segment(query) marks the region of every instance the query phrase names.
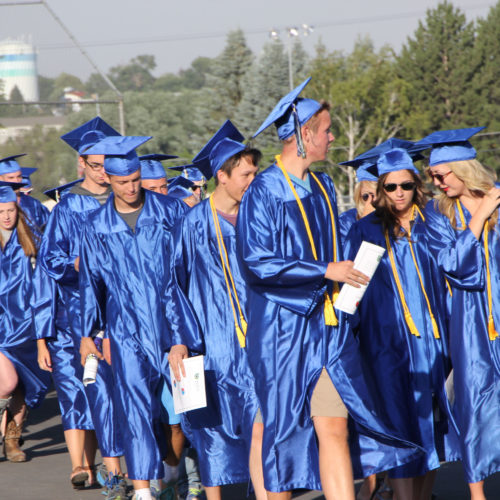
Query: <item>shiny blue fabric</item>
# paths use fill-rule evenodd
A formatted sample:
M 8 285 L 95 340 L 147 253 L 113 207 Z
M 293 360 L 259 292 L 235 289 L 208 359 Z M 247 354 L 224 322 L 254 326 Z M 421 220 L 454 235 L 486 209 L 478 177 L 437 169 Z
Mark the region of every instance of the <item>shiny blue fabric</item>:
M 341 240 L 344 245 L 347 236 L 352 226 L 358 219 L 358 215 L 356 207 L 351 209 L 344 212 L 339 215 L 339 222 L 338 222 Z
M 17 196 L 13 189 L 11 187 L 7 186 L 0 186 L 0 203 L 17 202 Z
M 323 308 L 324 292 L 328 285 L 324 277 L 328 262 L 333 260 L 332 235 L 328 207 L 316 183 L 311 180 L 312 195 L 299 186 L 295 186 L 306 211 L 318 254 L 318 261 L 314 260 L 301 215 L 292 193 L 281 171 L 274 164 L 256 177 L 243 197 L 237 224 L 237 252 L 244 263 L 245 275 L 250 287 L 247 303 L 248 319 L 247 348 L 250 366 L 255 378 L 255 386 L 264 422 L 263 463 L 265 486 L 269 491 L 284 491 L 296 488 L 320 489 L 317 445 L 310 412 L 310 398 L 323 367 L 327 370 L 351 417 L 350 441 L 354 451 L 363 443 L 366 450 L 370 444 L 373 450 L 362 455 L 352 453 L 355 476 L 368 475 L 406 462 L 419 453 L 411 444 L 391 437 L 398 436 L 383 423 L 383 401 L 372 400 L 369 380 L 365 380 L 356 340 L 343 313 L 338 313 L 339 327 L 325 326 Z M 331 179 L 323 174 L 317 174 L 332 201 L 337 221 L 335 189 Z M 390 459 L 382 460 L 381 447 L 394 454 Z M 342 260 L 342 251 L 338 237 L 338 259 Z
M 453 409 L 460 432 L 462 458 L 467 482 L 477 482 L 500 470 L 500 338 L 490 342 L 487 329 L 488 316 L 486 281 L 486 270 L 483 239 L 479 242 L 469 229 L 462 230 L 458 213 L 456 214 L 458 229 L 454 229 L 447 218 L 439 212 L 433 202 L 428 204 L 425 214 L 430 248 L 436 256 L 440 268 L 445 275 L 452 288 L 450 327 L 450 351 L 454 372 L 455 402 Z M 494 319 L 497 332 L 500 326 L 500 229 L 499 224 L 489 235 L 490 265 Z M 471 219 L 470 213 L 462 206 L 466 223 Z
M 253 376 L 249 368 L 246 350 L 241 348 L 237 338 L 232 311 L 220 259 L 218 246 L 209 199 L 205 199 L 187 213 L 171 241 L 172 251 L 171 280 L 167 289 L 167 314 L 172 337 L 172 344 L 185 344 L 192 355 L 204 354 L 207 391 L 207 408 L 188 412 L 182 415 L 182 427 L 200 457 L 200 472 L 204 486 L 215 486 L 249 481 L 248 463 L 253 423 L 258 406 L 254 388 Z M 235 227 L 219 215 L 219 221 L 241 307 L 245 311 L 247 290 L 236 254 Z
M 31 229 L 41 233 L 44 229 L 50 214 L 49 210 L 37 199 L 25 194 L 21 194 L 18 202 L 25 214 L 29 225 Z
M 74 262 L 80 251 L 80 241 L 84 223 L 90 213 L 100 207 L 100 203 L 92 196 L 75 194 L 68 190 L 54 208 L 49 220 L 42 242 L 39 260 L 45 272 L 56 285 L 46 284 L 47 288 L 53 287 L 55 305 L 50 306 L 57 309 L 56 333 L 47 343 L 53 359 L 53 374 L 63 419 L 63 425 L 68 428 L 95 429 L 102 456 L 110 457 L 123 455 L 123 449 L 113 397 L 114 383 L 110 367 L 104 362 L 100 362 L 95 383 L 84 388 L 82 383 L 83 371 L 80 361 L 79 347 L 81 334 L 80 301 L 78 274 L 74 267 Z
M 446 327 L 446 299 L 442 279 L 437 267 L 431 260 L 421 219 L 417 218 L 412 227 L 411 237 L 416 258 L 426 292 L 441 335 L 441 339 L 434 338 L 431 320 L 411 253 L 408 239 L 404 237 L 396 240 L 391 236 L 391 246 L 406 302 L 421 337 L 411 334 L 406 324 L 398 290 L 394 279 L 388 252 L 384 254 L 359 306 L 359 327 L 357 331 L 361 353 L 365 363 L 367 377 L 375 381 L 380 395 L 388 400 L 391 406 L 390 416 L 393 426 L 410 441 L 420 444 L 426 451 L 426 456 L 389 472 L 392 477 L 414 477 L 439 467 L 440 460 L 450 461 L 459 459 L 457 435 L 445 391 L 444 384 L 449 371 L 444 343 Z M 386 248 L 384 233 L 380 220 L 373 212 L 353 225 L 346 242 L 346 256 L 353 261 L 362 241 L 366 241 Z M 439 418 L 435 417 L 439 407 Z
M 47 391 L 50 381 L 50 374 L 39 369 L 37 361 L 37 348 L 33 336 L 33 315 L 30 303 L 31 296 L 33 292 L 31 259 L 26 256 L 18 240 L 17 228 L 13 230 L 9 240 L 0 252 L 0 350 L 13 364 L 19 377 L 19 383 L 23 390 L 26 404 L 31 407 L 36 407 L 41 403 Z
M 114 197 L 112 193 L 105 205 L 88 217 L 81 246 L 80 281 L 82 334 L 88 337 L 93 330 L 105 324 L 111 347 L 112 370 L 115 381 L 116 397 L 124 443 L 124 451 L 129 478 L 140 480 L 160 479 L 163 475 L 163 450 L 159 448 L 164 442 L 160 422 L 160 403 L 157 394 L 166 364 L 166 351 L 169 339 L 166 333 L 165 290 L 168 268 L 168 245 L 171 231 L 179 217 L 188 209 L 184 203 L 150 191 L 143 190 L 144 204 L 133 232 L 114 208 Z

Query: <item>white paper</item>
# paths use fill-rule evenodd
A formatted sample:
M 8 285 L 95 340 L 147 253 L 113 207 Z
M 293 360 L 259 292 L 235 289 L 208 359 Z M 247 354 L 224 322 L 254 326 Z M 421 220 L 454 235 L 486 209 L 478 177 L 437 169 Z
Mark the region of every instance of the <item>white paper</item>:
M 377 268 L 382 257 L 385 252 L 384 248 L 368 242 L 363 241 L 356 255 L 354 262 L 354 268 L 366 275 L 371 279 Z M 344 284 L 333 307 L 349 314 L 354 314 L 366 290 L 367 286 L 361 286 L 359 289 L 348 284 Z
M 171 366 L 170 373 L 175 414 L 179 414 L 188 411 L 205 407 L 207 406 L 206 399 L 204 368 L 204 356 L 200 355 L 184 359 L 183 361 L 186 374 L 186 378 L 181 375 L 181 381 L 179 382 L 175 379 Z

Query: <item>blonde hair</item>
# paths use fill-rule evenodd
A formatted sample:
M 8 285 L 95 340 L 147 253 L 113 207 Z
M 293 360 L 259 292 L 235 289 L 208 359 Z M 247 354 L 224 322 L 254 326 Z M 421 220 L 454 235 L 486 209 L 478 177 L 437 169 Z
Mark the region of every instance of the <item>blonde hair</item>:
M 16 202 L 17 214 L 17 218 L 15 226 L 15 229 L 17 229 L 18 240 L 24 252 L 27 257 L 36 257 L 37 251 L 37 244 L 39 240 L 39 237 L 34 235 L 26 221 L 26 217 L 23 211 L 20 206 Z M 3 239 L 1 232 L 0 233 L 0 245 L 3 250 L 5 245 Z
M 357 211 L 357 216 L 359 220 L 362 216 L 364 209 L 366 203 L 370 203 L 370 201 L 365 202 L 361 197 L 361 190 L 363 186 L 371 187 L 375 195 L 377 188 L 377 182 L 373 181 L 363 180 L 358 183 L 355 188 L 353 198 L 354 196 L 355 207 Z
M 491 188 L 495 186 L 496 176 L 495 172 L 481 164 L 478 160 L 474 159 L 446 163 L 446 165 L 460 181 L 462 181 L 467 189 L 475 196 L 482 198 Z M 450 198 L 445 193 L 441 193 L 435 197 L 439 211 L 449 219 L 453 228 L 457 229 L 456 210 L 455 212 L 456 202 L 456 198 Z M 497 223 L 498 217 L 496 209 L 489 221 L 489 228 L 494 229 Z

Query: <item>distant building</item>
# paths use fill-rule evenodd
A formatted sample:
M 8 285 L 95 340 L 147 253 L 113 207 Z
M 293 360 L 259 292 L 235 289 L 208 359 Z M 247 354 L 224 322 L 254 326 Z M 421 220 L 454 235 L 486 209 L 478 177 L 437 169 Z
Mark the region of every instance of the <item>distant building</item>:
M 82 101 L 90 102 L 94 100 L 93 98 L 85 98 L 85 92 L 76 90 L 71 87 L 64 88 L 64 93 L 63 100 L 67 102 Z M 81 103 L 75 102 L 71 107 L 73 112 L 77 112 L 81 111 L 82 107 Z
M 2 93 L 8 100 L 12 91 L 16 85 L 26 102 L 39 101 L 39 95 L 37 69 L 37 56 L 34 46 L 30 43 L 20 40 L 5 40 L 0 43 L 0 78 L 3 84 L 3 89 Z
M 5 143 L 10 139 L 16 140 L 15 139 L 32 130 L 36 125 L 41 126 L 43 130 L 52 129 L 61 130 L 65 124 L 66 118 L 65 116 L 41 116 L 39 117 L 30 117 L 8 118 L 0 118 L 0 145 Z

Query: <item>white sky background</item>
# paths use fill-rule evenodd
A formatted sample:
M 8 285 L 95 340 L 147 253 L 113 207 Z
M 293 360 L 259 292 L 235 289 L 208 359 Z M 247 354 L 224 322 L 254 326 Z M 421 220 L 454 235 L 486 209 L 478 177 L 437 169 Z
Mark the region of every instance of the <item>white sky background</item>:
M 246 1 L 232 0 L 48 0 L 49 4 L 101 69 L 106 72 L 113 66 L 127 63 L 132 57 L 142 54 L 154 54 L 157 64 L 155 76 L 189 67 L 192 60 L 199 56 L 215 57 L 223 49 L 228 31 L 240 27 L 245 33 L 247 42 L 256 55 L 269 39 L 269 32 L 273 27 L 282 30 L 282 39 L 286 42 L 285 28 L 305 23 L 315 27 L 313 34 L 302 40 L 307 51 L 312 55 L 320 37 L 328 49 L 350 51 L 358 35 L 370 34 L 377 48 L 387 43 L 398 52 L 408 36 L 412 36 L 420 20 L 424 20 L 426 10 L 439 4 L 439 0 L 252 0 Z M 63 72 L 74 74 L 85 80 L 94 70 L 80 53 L 43 5 L 22 6 L 2 6 L 8 0 L 0 0 L 0 41 L 10 38 L 31 37 L 32 42 L 38 49 L 38 70 L 41 75 L 54 77 Z M 453 5 L 460 8 L 470 21 L 487 15 L 489 8 L 496 4 L 496 0 L 452 0 Z

